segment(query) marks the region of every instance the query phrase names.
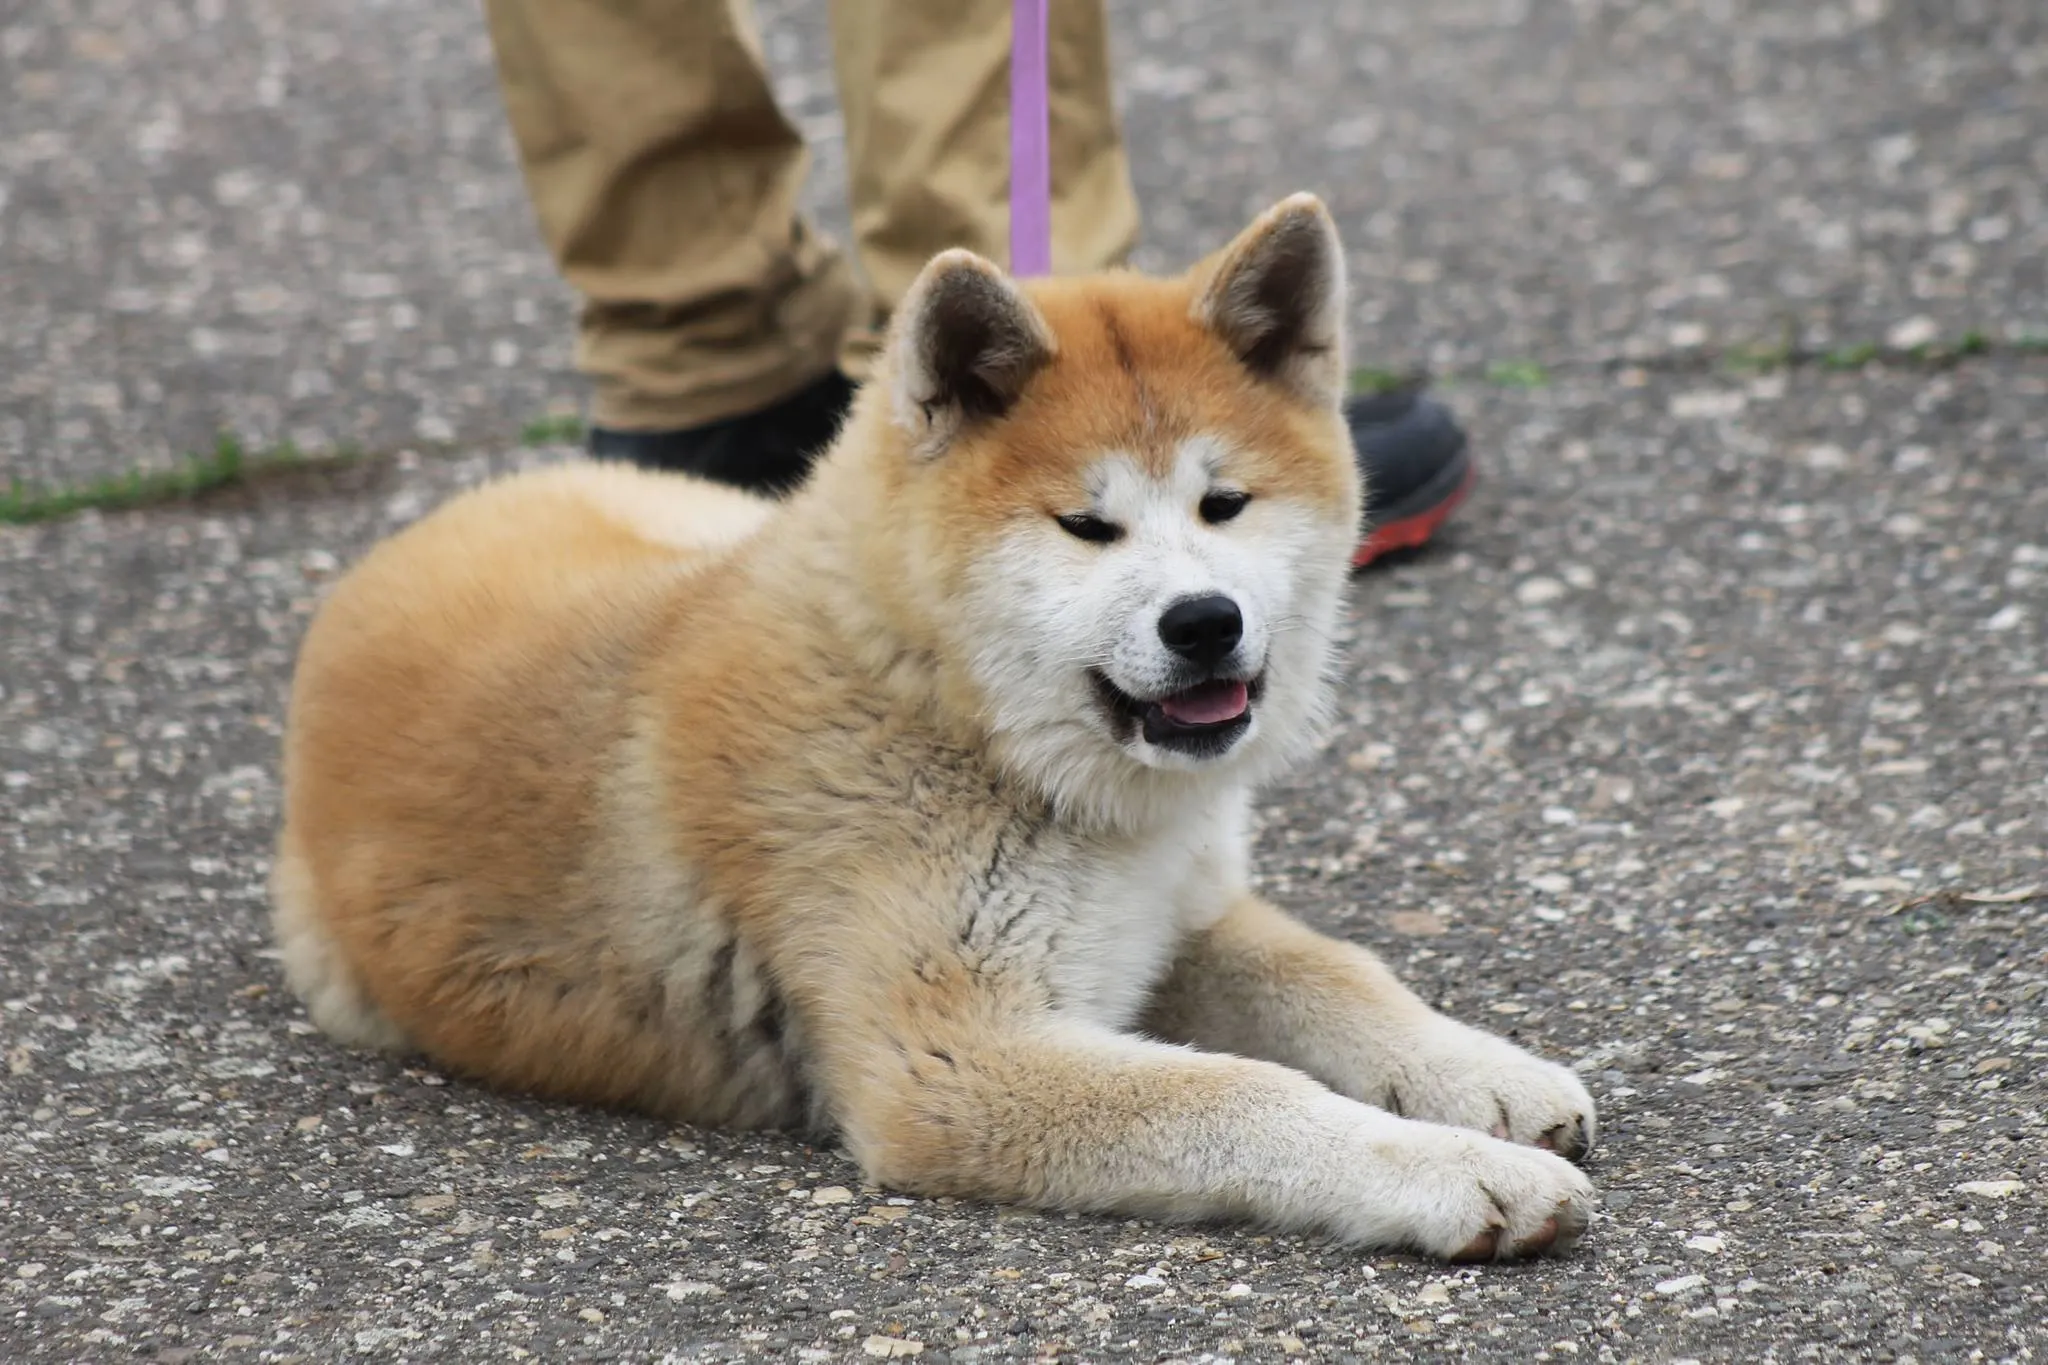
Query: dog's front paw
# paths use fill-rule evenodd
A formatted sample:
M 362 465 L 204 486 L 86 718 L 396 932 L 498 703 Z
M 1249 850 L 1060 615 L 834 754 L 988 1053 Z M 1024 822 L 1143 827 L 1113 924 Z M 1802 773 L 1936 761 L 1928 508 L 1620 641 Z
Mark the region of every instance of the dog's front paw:
M 1597 1141 L 1597 1119 L 1591 1095 L 1570 1069 L 1540 1059 L 1503 1039 L 1438 1015 L 1409 1039 L 1398 1055 L 1389 1056 L 1384 1094 L 1360 1097 L 1406 1117 L 1478 1130 L 1509 1141 L 1545 1148 L 1574 1161 L 1585 1158 Z
M 1577 1168 L 1555 1154 L 1472 1133 L 1412 1123 L 1398 1161 L 1406 1206 L 1406 1243 L 1421 1252 L 1454 1261 L 1489 1261 L 1527 1258 L 1570 1251 L 1588 1224 L 1598 1200 L 1592 1184 Z

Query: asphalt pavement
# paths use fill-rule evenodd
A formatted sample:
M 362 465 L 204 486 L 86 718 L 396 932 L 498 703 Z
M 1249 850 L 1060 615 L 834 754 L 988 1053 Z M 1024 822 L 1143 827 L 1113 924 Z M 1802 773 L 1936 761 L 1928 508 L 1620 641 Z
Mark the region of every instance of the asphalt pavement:
M 1259 873 L 1276 898 L 1386 954 L 1435 1002 L 1578 1067 L 1602 1104 L 1601 1215 L 1576 1254 L 1523 1267 L 1452 1268 L 1230 1229 L 1035 1215 L 869 1190 L 838 1152 L 534 1103 L 328 1043 L 285 991 L 264 923 L 282 705 L 296 642 L 323 587 L 366 546 L 492 471 L 576 454 L 518 441 L 522 426 L 581 401 L 567 358 L 572 305 L 537 246 L 497 106 L 478 14 L 457 3 L 23 0 L 0 14 L 0 475 L 50 485 L 164 465 L 215 436 L 370 452 L 185 501 L 0 529 L 0 1360 L 923 1360 L 2034 1361 L 2048 1354 L 2048 1030 L 2048 11 L 2032 0 L 1679 0 L 1330 5 L 1193 0 L 1116 6 L 1119 74 L 1154 269 L 1188 260 L 1289 189 L 1323 191 L 1348 235 L 1360 363 L 1435 369 L 1485 464 L 1482 489 L 1434 548 L 1357 580 L 1347 615 L 1344 719 L 1325 754 L 1264 803 Z M 816 212 L 844 218 L 823 16 L 790 2 L 760 8 L 785 98 L 817 144 Z

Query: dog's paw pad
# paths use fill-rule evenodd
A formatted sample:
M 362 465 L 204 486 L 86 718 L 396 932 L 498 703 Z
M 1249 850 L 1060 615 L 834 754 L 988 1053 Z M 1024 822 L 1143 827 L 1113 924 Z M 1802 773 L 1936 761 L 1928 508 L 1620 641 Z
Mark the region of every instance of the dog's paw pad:
M 1497 1259 L 1503 1229 L 1496 1225 L 1486 1229 L 1448 1259 L 1455 1263 L 1477 1263 L 1490 1262 Z
M 1559 1221 L 1554 1215 L 1540 1225 L 1533 1234 L 1515 1245 L 1514 1251 L 1517 1256 L 1534 1257 L 1550 1250 L 1557 1240 L 1559 1232 Z

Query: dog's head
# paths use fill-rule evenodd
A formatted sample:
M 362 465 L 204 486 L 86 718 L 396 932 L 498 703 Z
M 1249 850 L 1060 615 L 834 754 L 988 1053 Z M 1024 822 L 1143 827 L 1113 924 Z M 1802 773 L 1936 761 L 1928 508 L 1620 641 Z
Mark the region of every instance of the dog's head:
M 1176 280 L 1117 274 L 1016 283 L 982 258 L 955 250 L 932 260 L 908 294 L 896 320 L 869 421 L 890 426 L 885 522 L 900 541 L 907 602 L 935 628 L 943 654 L 963 662 L 1001 752 L 1053 795 L 1097 804 L 1166 774 L 1253 779 L 1300 755 L 1313 740 L 1326 705 L 1331 636 L 1359 514 L 1358 473 L 1339 407 L 1344 387 L 1342 253 L 1332 221 L 1319 200 L 1299 194 L 1265 213 L 1225 249 Z

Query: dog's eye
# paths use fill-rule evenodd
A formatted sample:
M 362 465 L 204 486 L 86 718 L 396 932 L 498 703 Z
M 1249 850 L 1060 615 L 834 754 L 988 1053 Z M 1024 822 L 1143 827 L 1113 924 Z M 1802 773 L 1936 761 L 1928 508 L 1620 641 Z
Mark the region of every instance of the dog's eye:
M 1250 501 L 1250 496 L 1244 492 L 1228 490 L 1219 490 L 1208 493 L 1201 501 L 1198 510 L 1203 521 L 1212 525 L 1229 521 L 1237 516 Z
M 1093 543 L 1111 543 L 1121 539 L 1124 530 L 1115 524 L 1089 514 L 1059 515 L 1056 519 L 1062 529 L 1079 539 Z

